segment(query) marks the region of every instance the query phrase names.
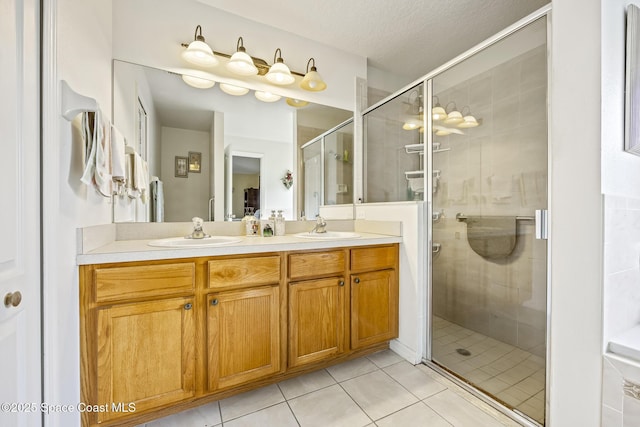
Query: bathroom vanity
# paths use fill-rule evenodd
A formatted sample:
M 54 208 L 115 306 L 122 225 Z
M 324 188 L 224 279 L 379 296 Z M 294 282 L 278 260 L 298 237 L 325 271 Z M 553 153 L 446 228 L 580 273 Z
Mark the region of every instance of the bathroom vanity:
M 81 401 L 97 409 L 82 414 L 83 426 L 137 425 L 150 420 L 366 354 L 388 347 L 388 341 L 398 336 L 399 237 L 363 233 L 359 238 L 333 241 L 313 241 L 286 236 L 282 238 L 243 238 L 238 244 L 206 249 L 171 250 L 145 247 L 144 241 L 120 243 L 128 252 L 118 251 L 119 242 L 108 245 L 104 249 L 79 257 L 80 273 Z M 121 262 L 124 255 L 132 261 Z M 140 251 L 131 250 L 138 243 Z

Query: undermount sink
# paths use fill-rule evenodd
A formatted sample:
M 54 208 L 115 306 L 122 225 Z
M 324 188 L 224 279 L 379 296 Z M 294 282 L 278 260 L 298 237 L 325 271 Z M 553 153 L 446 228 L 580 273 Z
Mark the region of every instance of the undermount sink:
M 211 236 L 200 239 L 197 239 L 181 237 L 168 238 L 155 240 L 148 242 L 148 246 L 179 248 L 201 248 L 214 246 L 218 246 L 240 242 L 242 240 L 238 237 L 226 236 Z
M 322 240 L 345 239 L 359 238 L 360 236 L 359 234 L 352 232 L 330 231 L 325 232 L 325 233 L 305 232 L 294 234 L 295 237 L 311 239 Z

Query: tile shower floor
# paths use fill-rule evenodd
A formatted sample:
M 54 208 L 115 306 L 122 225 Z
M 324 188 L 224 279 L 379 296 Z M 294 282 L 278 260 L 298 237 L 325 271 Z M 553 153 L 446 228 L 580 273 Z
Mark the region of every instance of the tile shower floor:
M 433 325 L 433 342 L 432 359 L 510 406 L 543 424 L 544 418 L 545 362 L 543 358 L 518 348 L 470 330 L 448 321 L 434 316 Z M 457 349 L 466 349 L 470 355 L 460 354 Z
M 370 426 L 409 427 L 413 426 L 438 427 L 442 426 L 483 427 L 516 426 L 520 425 L 424 365 L 411 365 L 389 349 L 371 355 L 238 395 L 148 423 L 146 427 L 211 427 L 216 426 L 233 427 L 342 426 L 347 427 Z

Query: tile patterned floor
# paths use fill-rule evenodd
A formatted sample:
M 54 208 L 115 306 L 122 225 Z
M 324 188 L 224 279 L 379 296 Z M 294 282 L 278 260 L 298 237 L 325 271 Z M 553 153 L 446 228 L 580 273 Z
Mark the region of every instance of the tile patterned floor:
M 438 427 L 442 426 L 485 427 L 518 426 L 515 422 L 424 365 L 413 366 L 389 349 L 374 354 L 235 396 L 148 423 L 146 427 L 282 427 L 295 426 L 350 427 L 369 426 L 392 427 Z
M 544 421 L 545 362 L 543 358 L 460 326 L 438 317 L 433 318 L 433 360 L 452 371 L 511 406 L 541 423 Z M 466 356 L 458 353 L 457 349 L 467 349 L 471 354 Z

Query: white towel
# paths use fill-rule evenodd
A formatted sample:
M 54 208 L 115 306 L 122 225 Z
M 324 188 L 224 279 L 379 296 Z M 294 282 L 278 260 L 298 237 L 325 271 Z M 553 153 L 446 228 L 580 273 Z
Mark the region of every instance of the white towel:
M 116 127 L 112 125 L 111 130 L 111 141 L 112 163 L 112 173 L 113 181 L 120 183 L 124 183 L 126 178 L 126 162 L 125 147 L 126 143 L 124 137 Z
M 110 146 L 104 136 L 104 128 L 101 111 L 99 109 L 95 112 L 84 112 L 82 115 L 82 136 L 85 149 L 85 170 L 80 180 L 87 185 L 93 185 L 99 193 L 106 197 L 111 197 L 111 187 L 110 160 L 109 158 Z
M 133 170 L 133 183 L 132 188 L 139 193 L 139 195 L 143 203 L 146 203 L 148 195 L 148 184 L 149 178 L 147 162 L 137 153 L 134 153 Z
M 412 191 L 417 192 L 423 192 L 424 190 L 424 179 L 422 178 L 407 178 L 409 182 L 409 186 Z

